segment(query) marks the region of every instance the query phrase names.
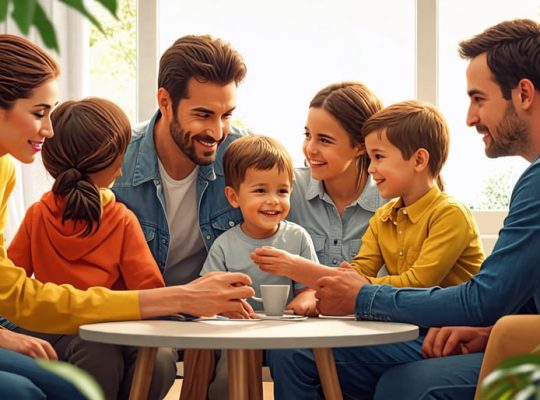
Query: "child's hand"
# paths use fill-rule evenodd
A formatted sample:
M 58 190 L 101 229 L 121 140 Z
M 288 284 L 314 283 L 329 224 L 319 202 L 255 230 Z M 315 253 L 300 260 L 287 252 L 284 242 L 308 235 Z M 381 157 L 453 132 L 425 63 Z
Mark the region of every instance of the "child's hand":
M 269 246 L 265 246 L 258 248 L 250 254 L 251 259 L 264 271 L 270 273 L 283 276 L 288 276 L 291 268 L 293 268 L 298 256 L 290 254 L 286 251 L 277 249 Z
M 315 297 L 315 291 L 311 289 L 305 289 L 295 296 L 295 298 L 287 305 L 286 309 L 291 310 L 297 315 L 318 316 L 317 305 L 317 301 Z
M 355 270 L 350 263 L 346 262 L 347 261 L 342 261 L 337 269 L 344 272 L 355 271 Z

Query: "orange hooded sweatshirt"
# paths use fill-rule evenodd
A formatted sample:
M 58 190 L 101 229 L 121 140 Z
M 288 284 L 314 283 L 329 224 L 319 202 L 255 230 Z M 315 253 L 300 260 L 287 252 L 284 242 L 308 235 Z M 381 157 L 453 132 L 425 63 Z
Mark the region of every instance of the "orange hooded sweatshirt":
M 67 220 L 62 226 L 62 198 L 57 197 L 51 192 L 45 193 L 39 202 L 35 203 L 29 208 L 19 229 L 8 249 L 8 257 L 17 265 L 24 268 L 28 276 L 34 275 L 39 281 L 60 284 L 68 283 L 81 290 L 94 286 L 99 286 L 119 290 L 130 290 L 163 287 L 164 281 L 145 240 L 143 232 L 135 215 L 121 203 L 116 202 L 113 193 L 107 189 L 101 189 L 102 214 L 99 227 L 86 237 L 80 236 L 85 227 L 82 223 L 74 224 L 73 220 Z

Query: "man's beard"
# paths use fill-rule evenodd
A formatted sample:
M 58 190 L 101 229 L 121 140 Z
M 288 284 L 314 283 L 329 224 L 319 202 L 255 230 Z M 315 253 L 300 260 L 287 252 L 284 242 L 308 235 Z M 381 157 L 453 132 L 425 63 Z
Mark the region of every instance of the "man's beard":
M 182 128 L 176 116 L 171 122 L 169 128 L 171 136 L 173 140 L 181 151 L 195 164 L 203 166 L 211 164 L 215 159 L 216 150 L 202 152 L 204 153 L 200 158 L 196 153 L 194 142 L 196 137 L 206 142 L 215 142 L 215 139 L 203 133 L 200 133 L 195 135 L 191 135 Z
M 526 151 L 529 141 L 529 133 L 527 128 L 523 121 L 519 118 L 515 109 L 512 103 L 508 103 L 502 119 L 494 130 L 495 135 L 491 135 L 491 144 L 485 148 L 486 155 L 490 158 L 495 158 L 505 156 L 521 155 Z M 477 128 L 485 129 L 485 126 L 479 125 Z

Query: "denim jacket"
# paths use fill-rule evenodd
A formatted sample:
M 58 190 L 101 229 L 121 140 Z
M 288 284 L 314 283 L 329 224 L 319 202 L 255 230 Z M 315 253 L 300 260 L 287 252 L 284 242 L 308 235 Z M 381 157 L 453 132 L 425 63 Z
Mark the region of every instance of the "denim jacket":
M 154 142 L 154 128 L 156 120 L 161 116 L 158 110 L 149 121 L 141 124 L 133 129 L 133 135 L 124 157 L 122 168 L 123 176 L 117 179 L 112 189 L 119 200 L 135 213 L 140 223 L 150 249 L 162 273 L 165 269 L 169 246 L 170 235 L 166 215 L 165 201 L 161 176 L 159 172 L 157 155 Z M 242 216 L 239 210 L 231 207 L 224 195 L 224 180 L 222 164 L 223 153 L 231 142 L 240 137 L 242 133 L 236 128 L 232 128 L 227 137 L 219 146 L 215 162 L 207 166 L 200 166 L 197 181 L 197 198 L 199 214 L 199 229 L 207 251 L 218 236 L 230 228 L 242 222 Z

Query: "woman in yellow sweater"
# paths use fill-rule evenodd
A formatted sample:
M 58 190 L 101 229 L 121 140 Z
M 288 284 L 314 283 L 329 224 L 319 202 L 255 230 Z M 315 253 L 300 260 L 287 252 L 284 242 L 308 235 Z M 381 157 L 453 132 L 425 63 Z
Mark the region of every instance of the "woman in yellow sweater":
M 4 239 L 4 232 L 7 216 L 7 202 L 15 183 L 15 174 L 10 155 L 24 163 L 32 163 L 47 138 L 53 135 L 49 114 L 57 102 L 57 78 L 60 72 L 57 63 L 41 49 L 30 42 L 17 36 L 2 34 L 0 38 L 0 143 L 0 314 L 26 329 L 52 333 L 76 333 L 79 325 L 86 323 L 150 318 L 176 313 L 184 313 L 196 315 L 210 315 L 226 312 L 237 312 L 247 317 L 251 310 L 240 299 L 254 295 L 249 277 L 240 273 L 207 275 L 186 285 L 139 291 L 113 291 L 102 288 L 92 288 L 85 291 L 78 290 L 69 285 L 44 284 L 28 277 L 23 269 L 17 267 L 7 258 Z M 0 330 L 0 398 L 34 398 L 75 396 L 60 388 L 53 394 L 45 392 L 55 385 L 46 378 L 40 383 L 34 373 L 38 365 L 32 365 L 21 353 L 36 358 L 56 359 L 56 355 L 48 343 L 6 330 Z M 7 392 L 24 386 L 29 392 Z M 3 382 L 13 382 L 14 386 L 8 385 Z

